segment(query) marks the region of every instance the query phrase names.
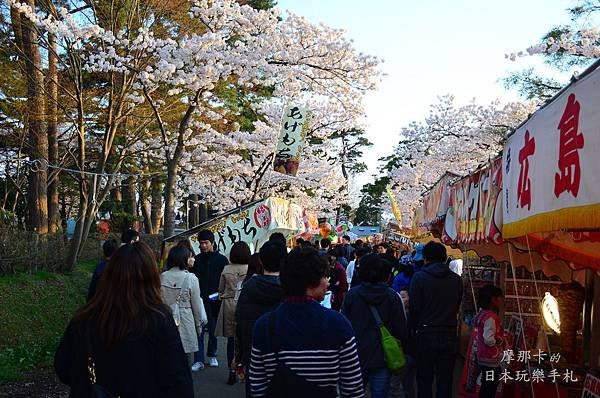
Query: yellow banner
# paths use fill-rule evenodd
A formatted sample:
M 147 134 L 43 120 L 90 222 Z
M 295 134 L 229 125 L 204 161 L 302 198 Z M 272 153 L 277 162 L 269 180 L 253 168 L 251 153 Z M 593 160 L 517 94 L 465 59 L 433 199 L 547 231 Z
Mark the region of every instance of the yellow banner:
M 390 187 L 388 185 L 386 188 L 391 204 L 393 213 L 397 221 L 399 226 L 402 226 L 402 215 L 393 193 Z

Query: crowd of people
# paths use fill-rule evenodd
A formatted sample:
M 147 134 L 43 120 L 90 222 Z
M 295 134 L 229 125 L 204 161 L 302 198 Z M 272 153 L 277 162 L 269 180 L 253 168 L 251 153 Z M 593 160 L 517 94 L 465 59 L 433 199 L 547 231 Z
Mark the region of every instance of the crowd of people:
M 216 250 L 214 233 L 204 230 L 197 234 L 200 251 L 195 257 L 188 239 L 180 241 L 169 251 L 161 275 L 154 254 L 133 230 L 123 234 L 121 243 L 111 239 L 103 244 L 105 259 L 99 263 L 90 284 L 88 303 L 79 310 L 69 324 L 56 354 L 55 369 L 60 379 L 71 388 L 71 396 L 109 396 L 132 397 L 194 397 L 191 373 L 201 371 L 205 366 L 217 367 L 218 335 L 226 338 L 228 385 L 245 382 L 246 397 L 364 397 L 368 388 L 371 397 L 433 397 L 434 382 L 437 398 L 451 397 L 453 393 L 453 376 L 458 346 L 458 312 L 462 297 L 462 279 L 449 268 L 445 246 L 435 242 L 417 245 L 412 253 L 399 252 L 386 244 L 371 246 L 359 240 L 352 244 L 346 235 L 334 246 L 329 239 L 313 242 L 298 239 L 290 251 L 284 234 L 274 232 L 254 255 L 246 242 L 236 242 L 226 256 Z M 503 343 L 500 324 L 493 310 L 502 294 L 492 287 L 486 287 L 481 300 L 485 307 L 477 318 L 481 325 L 482 354 L 481 371 L 497 372 L 497 358 L 490 353 Z M 405 362 L 401 371 L 390 368 L 381 327 L 399 342 Z M 486 383 L 480 396 L 489 396 L 498 384 Z

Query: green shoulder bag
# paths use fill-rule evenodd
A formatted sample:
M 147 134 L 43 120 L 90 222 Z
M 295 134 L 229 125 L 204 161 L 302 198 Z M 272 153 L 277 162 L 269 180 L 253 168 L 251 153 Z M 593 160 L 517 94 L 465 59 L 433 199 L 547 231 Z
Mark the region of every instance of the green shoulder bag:
M 377 310 L 374 306 L 369 306 L 375 320 L 380 331 L 385 360 L 388 368 L 392 374 L 401 374 L 406 364 L 406 359 L 402 347 L 401 342 L 391 335 L 391 334 L 384 324 Z

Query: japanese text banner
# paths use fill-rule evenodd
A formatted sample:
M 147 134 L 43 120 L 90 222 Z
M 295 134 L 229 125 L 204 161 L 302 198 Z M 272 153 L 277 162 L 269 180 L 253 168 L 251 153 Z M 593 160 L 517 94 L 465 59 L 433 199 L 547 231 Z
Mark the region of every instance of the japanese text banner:
M 600 149 L 600 69 L 596 70 L 573 84 L 547 106 L 539 110 L 506 141 L 503 156 L 504 202 L 504 224 L 502 233 L 504 238 L 512 238 L 536 232 L 544 232 L 568 229 L 588 229 L 600 227 L 600 163 L 598 159 Z
M 305 143 L 307 123 L 307 113 L 306 109 L 296 106 L 289 106 L 284 111 L 284 116 L 282 121 L 282 125 L 274 160 L 274 170 L 280 173 L 288 175 L 296 176 L 298 170 L 301 153 Z
M 315 219 L 314 212 L 284 199 L 272 197 L 244 209 L 221 218 L 217 218 L 206 224 L 206 228 L 212 231 L 215 235 L 215 242 L 222 253 L 228 254 L 235 242 L 242 241 L 248 243 L 253 252 L 259 248 L 264 241 L 268 240 L 270 234 L 277 231 L 285 234 L 292 233 L 308 233 L 314 231 L 315 227 L 305 222 L 305 216 Z M 191 238 L 193 246 L 196 235 Z

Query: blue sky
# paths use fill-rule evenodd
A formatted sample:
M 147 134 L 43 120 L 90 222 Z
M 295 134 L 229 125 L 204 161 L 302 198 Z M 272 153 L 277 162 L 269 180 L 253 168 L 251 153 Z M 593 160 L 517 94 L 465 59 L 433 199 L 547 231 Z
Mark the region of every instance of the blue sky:
M 453 94 L 461 104 L 475 98 L 482 104 L 496 99 L 505 102 L 519 99 L 516 93 L 505 90 L 499 79 L 512 70 L 517 70 L 530 66 L 546 69 L 538 59 L 528 57 L 512 62 L 503 57 L 507 53 L 524 49 L 533 44 L 553 26 L 570 22 L 566 8 L 574 4 L 574 0 L 453 0 L 438 1 L 372 0 L 278 0 L 278 7 L 305 16 L 313 22 L 321 22 L 334 27 L 345 29 L 359 51 L 384 58 L 383 70 L 387 74 L 377 92 L 369 94 L 366 100 L 368 135 L 375 145 L 365 156 L 371 170 L 356 180 L 358 185 L 368 182 L 376 171 L 378 158 L 391 153 L 392 144 L 398 141 L 401 127 L 426 115 L 430 104 L 434 103 L 438 95 Z

